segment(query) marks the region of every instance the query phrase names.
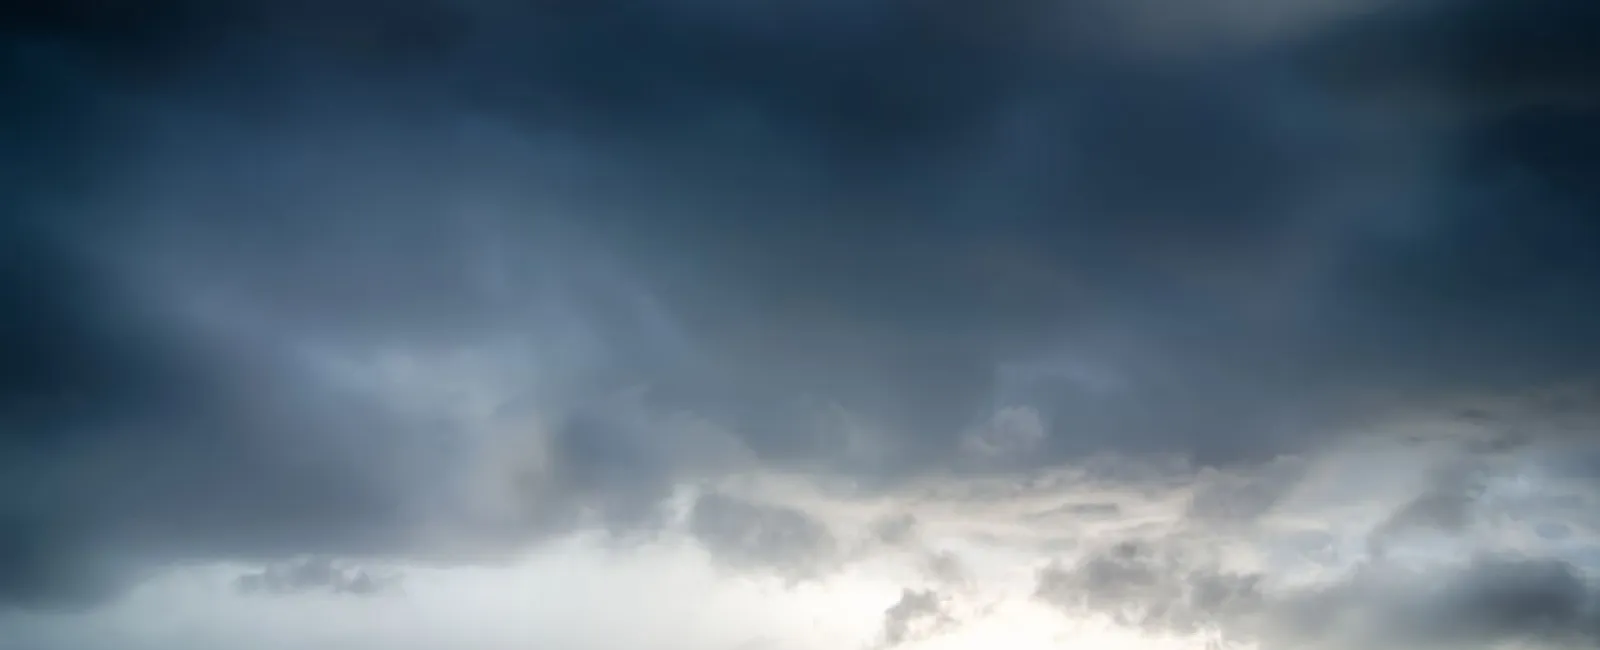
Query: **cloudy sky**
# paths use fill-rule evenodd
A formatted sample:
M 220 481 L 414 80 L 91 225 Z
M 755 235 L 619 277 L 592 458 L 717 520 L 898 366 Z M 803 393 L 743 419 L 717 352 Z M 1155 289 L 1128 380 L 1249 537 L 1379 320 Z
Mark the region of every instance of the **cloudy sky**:
M 1581 0 L 39 0 L 4 9 L 0 46 L 0 650 L 511 650 L 927 650 L 1085 648 L 1112 650 L 1559 650 L 1600 646 L 1600 3 Z

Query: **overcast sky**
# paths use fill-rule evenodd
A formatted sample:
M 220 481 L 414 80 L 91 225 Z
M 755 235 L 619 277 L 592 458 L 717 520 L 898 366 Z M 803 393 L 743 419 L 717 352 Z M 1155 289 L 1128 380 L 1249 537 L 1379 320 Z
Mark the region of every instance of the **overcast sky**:
M 37 650 L 638 650 L 1106 649 L 1549 650 L 1600 647 L 1600 2 L 1572 0 L 38 0 L 0 12 L 0 649 Z

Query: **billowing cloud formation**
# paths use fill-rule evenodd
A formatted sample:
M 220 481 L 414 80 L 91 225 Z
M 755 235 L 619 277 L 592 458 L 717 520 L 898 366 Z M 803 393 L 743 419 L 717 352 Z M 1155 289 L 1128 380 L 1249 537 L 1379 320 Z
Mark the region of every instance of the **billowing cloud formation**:
M 712 493 L 697 498 L 689 517 L 689 530 L 716 556 L 737 563 L 778 569 L 795 577 L 804 577 L 824 568 L 836 551 L 836 542 L 827 527 L 804 512 L 790 507 L 754 503 L 725 495 Z
M 939 476 L 869 493 L 841 489 L 820 477 L 755 470 L 671 501 L 652 537 L 619 545 L 592 534 L 563 537 L 501 566 L 413 565 L 403 588 L 374 598 L 345 598 L 331 585 L 340 562 L 291 561 L 257 572 L 201 568 L 164 572 L 122 599 L 76 617 L 9 617 L 18 637 L 45 649 L 117 642 L 129 647 L 202 647 L 229 633 L 249 640 L 244 647 L 333 647 L 350 639 L 405 648 L 435 648 L 470 637 L 493 649 L 542 644 L 624 648 L 659 637 L 683 648 L 965 647 L 999 644 L 1044 648 L 1068 640 L 1132 648 L 1190 648 L 1212 643 L 1347 650 L 1377 647 L 1584 647 L 1593 643 L 1599 534 L 1592 477 L 1568 473 L 1548 458 L 1594 448 L 1550 439 L 1510 450 L 1487 449 L 1476 441 L 1500 428 L 1446 413 L 1390 421 L 1301 459 L 1296 479 L 1285 481 L 1272 464 L 1223 470 L 1145 459 L 1078 461 L 1030 475 Z M 1392 523 L 1441 488 L 1439 479 L 1478 462 L 1478 486 L 1461 509 L 1460 525 L 1394 528 Z M 1264 482 L 1281 484 L 1279 499 L 1248 517 L 1195 514 L 1194 500 L 1223 486 Z M 881 535 L 885 522 L 910 522 L 907 534 L 891 545 Z M 241 586 L 268 581 L 274 575 L 273 599 Z M 1525 428 L 1561 428 L 1548 419 L 1517 419 Z M 1077 505 L 1118 503 L 1115 515 Z M 1556 539 L 1543 533 L 1555 521 L 1569 529 Z M 624 612 L 629 625 L 594 627 Z
M 1063 608 L 1081 604 L 1090 610 L 1103 612 L 1123 623 L 1194 633 L 1198 626 L 1229 618 L 1236 609 L 1255 609 L 1257 576 L 1243 576 L 1204 570 L 1191 570 L 1170 558 L 1158 558 L 1154 549 L 1133 541 L 1122 541 L 1103 553 L 1094 555 L 1072 569 L 1052 565 L 1040 571 L 1037 597 Z
M 899 646 L 917 635 L 917 627 L 923 628 L 922 634 L 936 634 L 942 627 L 955 623 L 945 611 L 939 594 L 931 590 L 915 591 L 907 589 L 902 592 L 900 599 L 884 612 L 884 621 L 883 640 L 886 647 Z
M 1600 220 L 1600 137 L 1593 77 L 1600 13 L 1580 2 L 1179 0 L 467 2 L 161 2 L 130 9 L 67 1 L 29 7 L 3 23 L 0 127 L 0 526 L 0 605 L 10 611 L 107 607 L 158 577 L 197 564 L 276 566 L 310 556 L 463 568 L 513 563 L 551 540 L 603 530 L 619 552 L 683 535 L 725 568 L 787 576 L 797 590 L 902 553 L 872 619 L 901 594 L 989 595 L 994 548 L 1028 571 L 1021 599 L 1059 611 L 1102 611 L 1101 601 L 1158 609 L 1120 622 L 1180 634 L 1239 629 L 1269 640 L 1332 638 L 1297 621 L 1303 599 L 1344 598 L 1394 567 L 1446 572 L 1413 557 L 1469 553 L 1438 579 L 1453 595 L 1405 592 L 1389 611 L 1349 605 L 1365 642 L 1467 638 L 1383 619 L 1410 607 L 1501 611 L 1507 638 L 1592 639 L 1592 602 L 1522 617 L 1492 587 L 1527 579 L 1581 601 L 1593 568 L 1594 374 L 1600 363 Z M 1282 555 L 1345 574 L 1289 587 Z M 733 476 L 806 485 L 757 494 Z M 1339 459 L 1364 454 L 1369 477 L 1353 482 Z M 950 601 L 952 619 L 977 621 L 985 607 Z
M 1070 569 L 1054 566 L 1040 572 L 1037 597 L 1070 611 L 1079 608 L 1160 633 L 1193 634 L 1210 625 L 1227 640 L 1263 642 L 1272 647 L 1452 647 L 1513 642 L 1549 643 L 1557 647 L 1580 647 L 1600 640 L 1600 585 L 1573 566 L 1562 561 L 1481 555 L 1463 564 L 1420 570 L 1381 563 L 1360 566 L 1342 581 L 1310 588 L 1263 592 L 1261 574 L 1239 574 L 1172 564 L 1171 559 L 1157 560 L 1149 550 L 1125 542 Z

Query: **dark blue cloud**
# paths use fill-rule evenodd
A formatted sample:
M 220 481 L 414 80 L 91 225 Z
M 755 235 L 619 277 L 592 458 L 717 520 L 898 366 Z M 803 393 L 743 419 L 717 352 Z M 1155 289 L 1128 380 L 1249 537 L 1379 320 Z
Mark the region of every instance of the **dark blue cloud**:
M 1481 389 L 1517 390 L 1590 375 L 1595 366 L 1597 205 L 1589 35 L 1597 22 L 1574 2 L 1374 4 L 1359 12 L 1321 14 L 1295 3 L 1273 23 L 1211 10 L 1202 21 L 1165 20 L 1160 2 L 764 3 L 758 8 L 715 2 L 154 3 L 132 12 L 77 1 L 34 6 L 5 22 L 3 72 L 6 204 L 0 231 L 0 423 L 7 430 L 0 507 L 0 597 L 16 603 L 116 586 L 119 568 L 172 559 L 425 552 L 398 540 L 437 512 L 454 430 L 327 378 L 304 350 L 449 350 L 520 336 L 549 339 L 540 370 L 504 389 L 554 416 L 553 463 L 567 469 L 553 513 L 599 508 L 612 523 L 645 521 L 685 460 L 640 424 L 605 413 L 606 396 L 642 386 L 646 409 L 695 413 L 731 431 L 765 463 L 852 473 L 866 484 L 959 468 L 963 440 L 1006 405 L 1036 408 L 1050 435 L 1020 463 L 1044 464 L 1099 451 L 1176 454 L 1222 465 L 1305 449 L 1377 394 L 1397 401 Z M 547 529 L 547 522 L 496 529 L 494 546 L 516 545 Z M 853 451 L 831 414 L 856 422 L 878 452 Z

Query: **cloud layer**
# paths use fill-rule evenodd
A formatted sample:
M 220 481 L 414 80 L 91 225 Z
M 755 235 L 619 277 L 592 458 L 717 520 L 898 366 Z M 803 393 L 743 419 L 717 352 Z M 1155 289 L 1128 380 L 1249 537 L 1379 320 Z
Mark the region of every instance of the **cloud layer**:
M 825 643 L 977 644 L 997 621 L 1063 619 L 1151 644 L 1208 636 L 1278 647 L 1370 647 L 1536 640 L 1552 647 L 1595 640 L 1595 371 L 1599 366 L 1600 128 L 1593 77 L 1600 12 L 1580 2 L 1131 0 L 510 2 L 423 0 L 337 3 L 163 0 L 134 9 L 71 1 L 27 6 L 1 27 L 0 232 L 0 623 L 52 637 L 53 616 L 132 616 L 160 597 L 203 602 L 176 574 L 234 571 L 223 608 L 383 608 L 427 598 L 410 579 L 390 590 L 342 567 L 522 575 L 530 553 L 581 538 L 586 552 L 657 558 L 632 579 L 651 580 L 708 557 L 692 588 L 728 595 L 760 580 L 789 595 L 729 597 L 778 606 L 807 589 L 861 604 Z M 793 629 L 703 643 L 807 649 L 825 641 Z M 511 582 L 442 577 L 505 597 Z M 621 640 L 563 638 L 572 647 L 612 647 Z M 357 603 L 321 599 L 351 591 L 379 591 Z

